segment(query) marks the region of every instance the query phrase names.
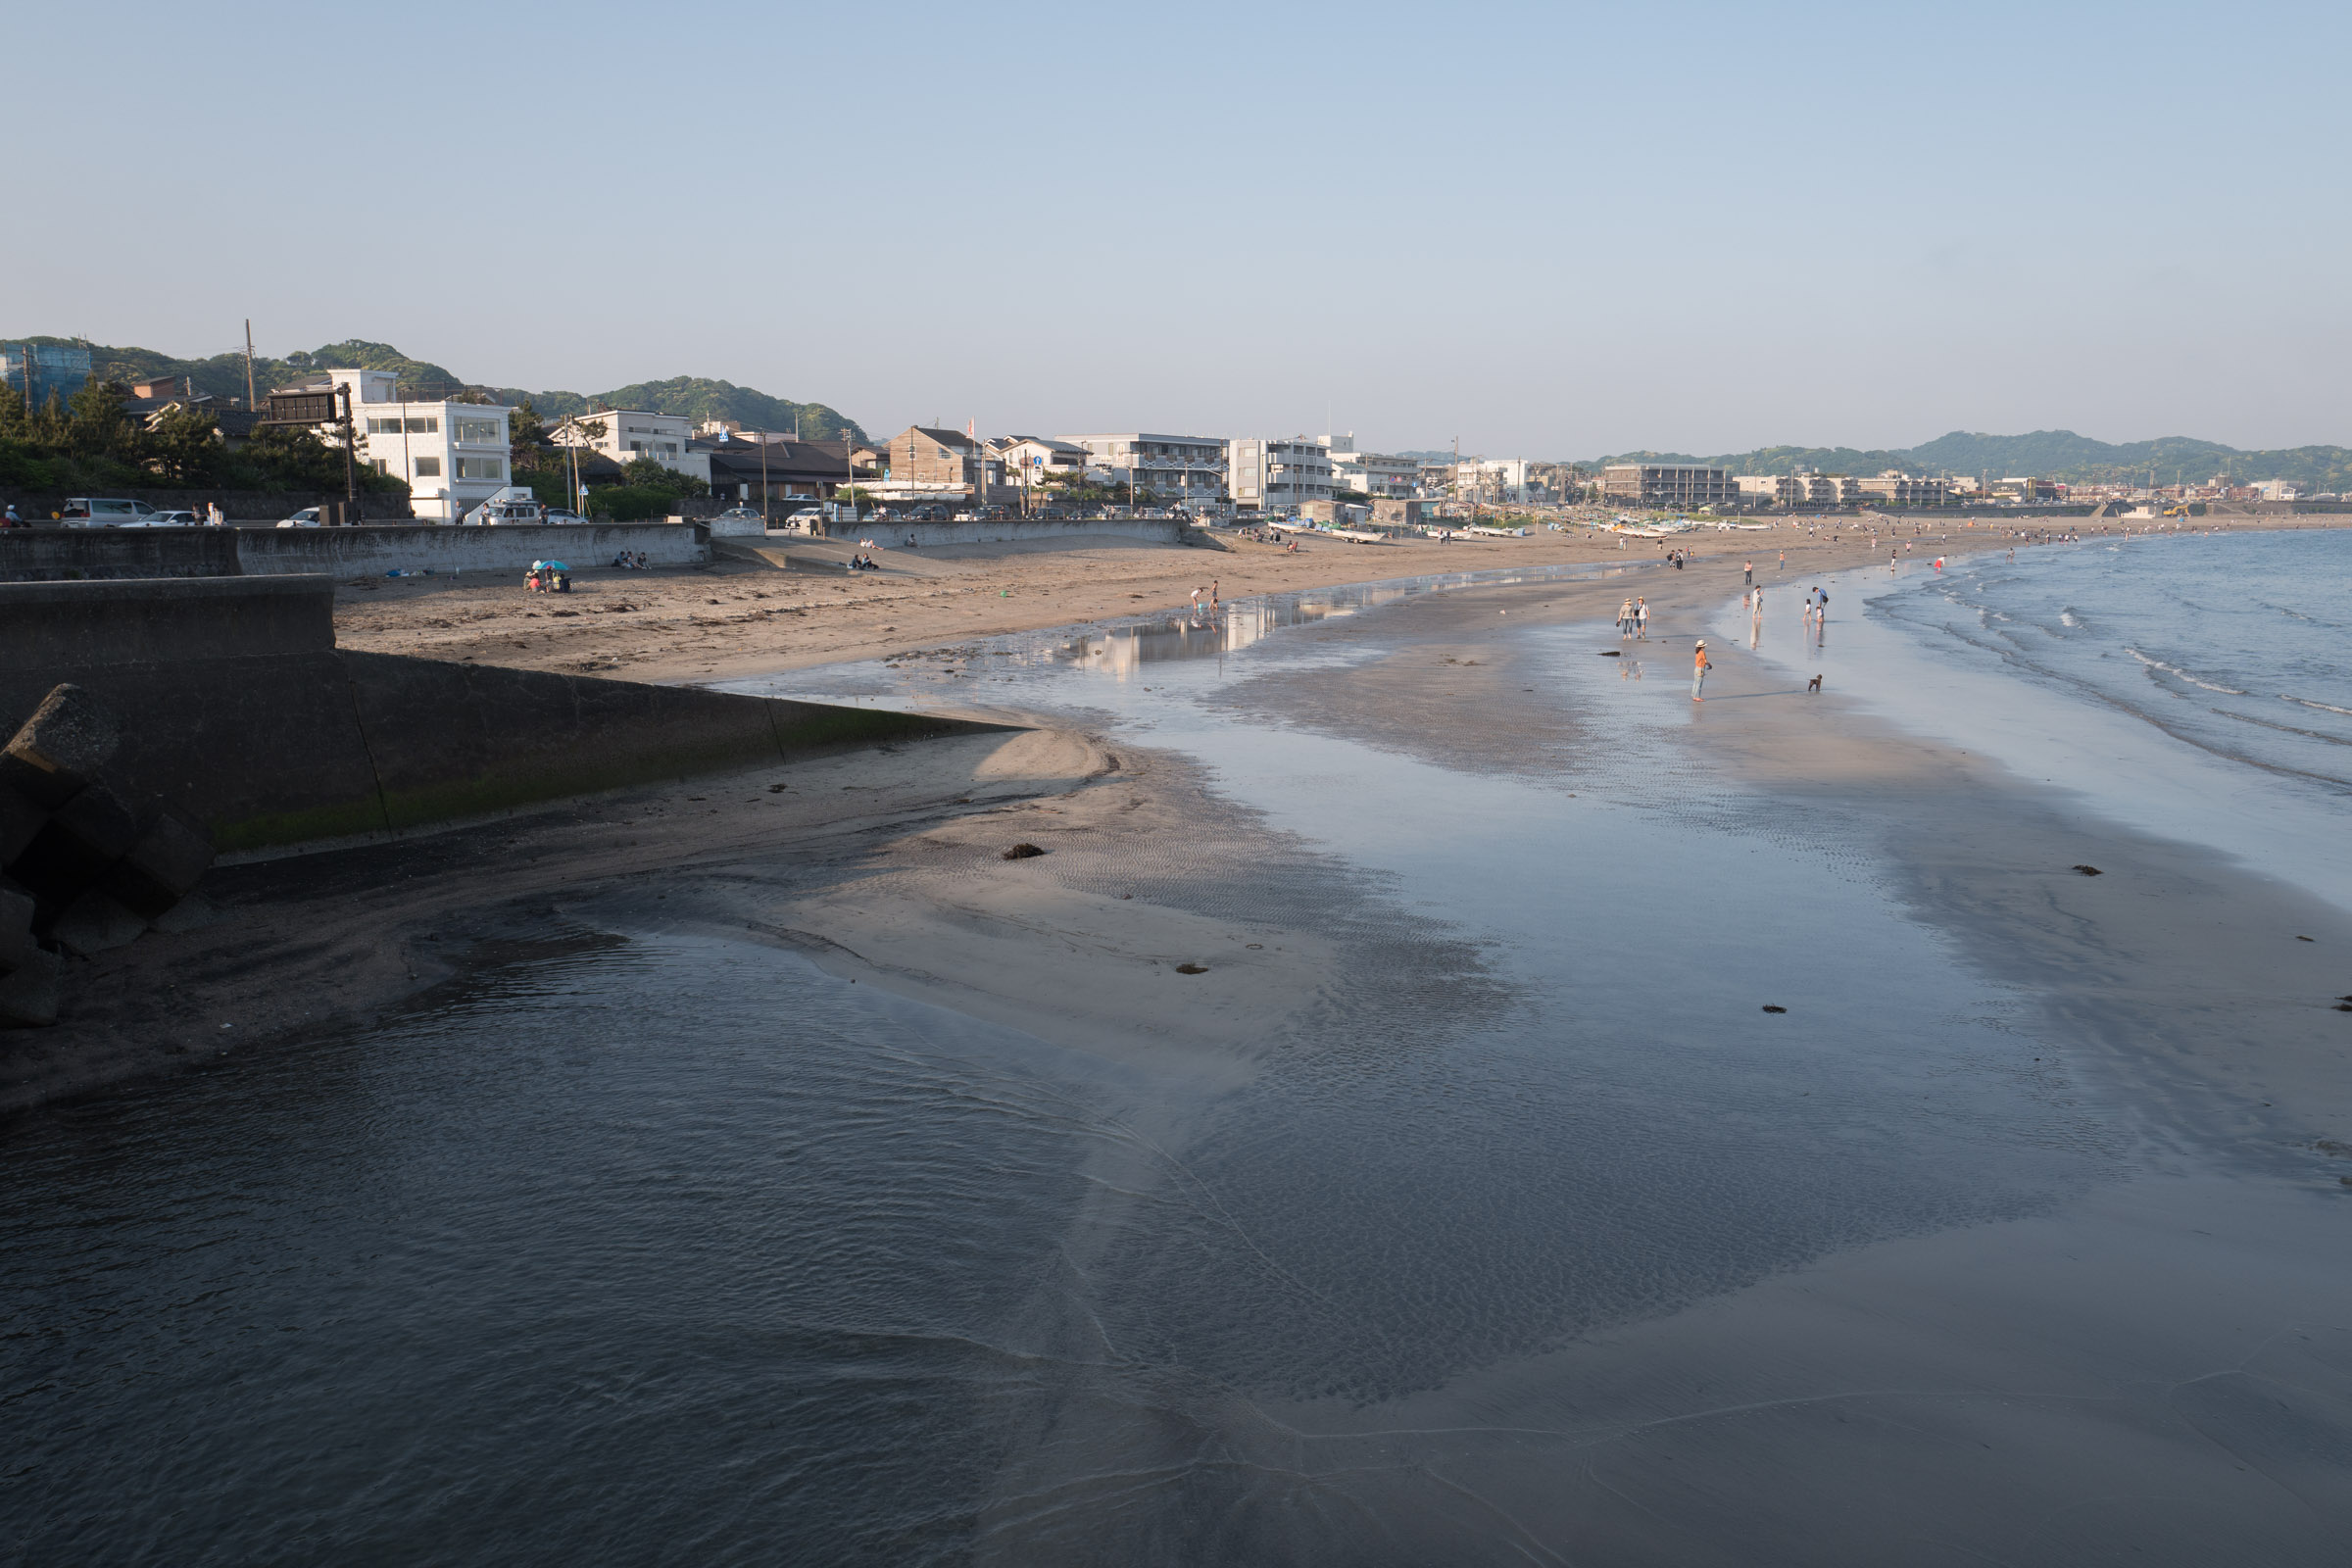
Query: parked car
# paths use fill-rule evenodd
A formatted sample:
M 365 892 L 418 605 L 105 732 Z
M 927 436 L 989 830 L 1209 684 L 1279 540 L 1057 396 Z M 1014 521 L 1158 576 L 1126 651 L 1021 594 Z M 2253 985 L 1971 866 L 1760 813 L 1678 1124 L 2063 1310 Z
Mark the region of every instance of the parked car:
M 726 510 L 716 516 L 712 521 L 733 523 L 760 522 L 764 526 L 764 518 L 761 511 L 746 506 L 740 506 Z
M 195 527 L 203 525 L 202 519 L 191 512 L 183 510 L 156 511 L 147 516 L 109 525 L 122 527 Z
M 298 511 L 288 517 L 279 521 L 275 526 L 279 528 L 317 527 L 322 526 L 322 509 L 315 507 Z
M 571 525 L 588 523 L 588 518 L 568 509 L 551 508 L 547 512 L 543 520 L 549 524 Z
M 783 519 L 784 526 L 798 530 L 813 532 L 817 526 L 825 520 L 825 509 L 820 506 L 807 506 L 795 510 Z
M 921 521 L 942 521 L 949 520 L 951 514 L 945 506 L 934 504 L 915 507 L 907 515 L 908 520 Z
M 85 527 L 113 527 L 141 523 L 155 515 L 158 509 L 136 500 L 118 498 L 69 498 L 60 514 L 60 518 L 67 526 Z

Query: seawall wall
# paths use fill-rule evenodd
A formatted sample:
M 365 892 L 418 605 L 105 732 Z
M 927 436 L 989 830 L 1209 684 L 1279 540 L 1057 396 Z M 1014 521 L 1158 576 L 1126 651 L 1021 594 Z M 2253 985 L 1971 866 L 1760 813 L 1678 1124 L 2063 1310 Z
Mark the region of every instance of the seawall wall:
M 1054 540 L 1104 535 L 1123 536 L 1151 543 L 1179 544 L 1189 524 L 1180 518 L 1110 518 L 1067 519 L 1025 518 L 957 523 L 950 522 L 869 521 L 853 526 L 847 522 L 832 524 L 830 537 L 851 540 L 872 537 L 880 547 L 898 549 L 913 539 L 916 547 L 1019 540 Z
M 285 529 L 39 528 L 0 532 L 0 583 L 298 574 L 368 575 L 395 570 L 447 572 L 526 569 L 533 560 L 560 559 L 576 567 L 609 564 L 620 552 L 645 555 L 653 565 L 694 564 L 710 560 L 708 530 L 699 524 L 632 523 L 477 527 L 424 524 Z
M 400 831 L 581 794 L 914 738 L 1001 730 L 999 725 L 335 649 L 330 577 L 260 578 L 0 584 L 0 727 L 12 728 L 61 680 L 81 684 L 118 715 L 124 738 L 115 765 L 131 793 L 164 798 L 206 826 L 224 853 Z

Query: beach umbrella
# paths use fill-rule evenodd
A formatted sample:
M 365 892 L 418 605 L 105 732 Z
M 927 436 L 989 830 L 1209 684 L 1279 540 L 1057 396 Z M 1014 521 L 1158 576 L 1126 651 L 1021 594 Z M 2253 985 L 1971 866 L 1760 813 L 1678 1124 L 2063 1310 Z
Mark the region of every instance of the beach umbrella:
M 560 561 L 549 561 L 544 564 L 544 569 L 565 571 L 570 569 L 567 564 Z

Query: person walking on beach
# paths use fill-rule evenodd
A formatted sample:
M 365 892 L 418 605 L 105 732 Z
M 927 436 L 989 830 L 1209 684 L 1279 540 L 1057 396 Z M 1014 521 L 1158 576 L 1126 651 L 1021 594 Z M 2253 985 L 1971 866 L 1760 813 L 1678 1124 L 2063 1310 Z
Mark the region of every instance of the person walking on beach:
M 1646 626 L 1649 615 L 1644 598 L 1638 598 L 1636 602 L 1635 613 L 1636 635 L 1639 640 L 1646 640 Z
M 1695 642 L 1694 661 L 1691 684 L 1691 699 L 1695 702 L 1703 702 L 1702 690 L 1705 673 L 1712 667 L 1706 653 L 1706 642 L 1702 639 Z
M 1752 560 L 1743 561 L 1743 579 L 1746 584 L 1752 587 L 1754 581 L 1753 574 L 1753 564 Z
M 1617 622 L 1621 641 L 1631 637 L 1634 629 L 1634 608 L 1632 598 L 1622 601 Z

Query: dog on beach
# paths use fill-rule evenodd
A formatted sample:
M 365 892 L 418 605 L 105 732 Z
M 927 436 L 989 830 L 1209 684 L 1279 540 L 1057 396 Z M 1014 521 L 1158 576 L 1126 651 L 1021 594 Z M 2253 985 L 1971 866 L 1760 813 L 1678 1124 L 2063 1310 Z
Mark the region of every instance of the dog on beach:
M 1806 689 L 1808 694 L 1813 694 L 1821 691 L 1823 678 L 1821 674 L 1816 673 L 1810 680 Z

